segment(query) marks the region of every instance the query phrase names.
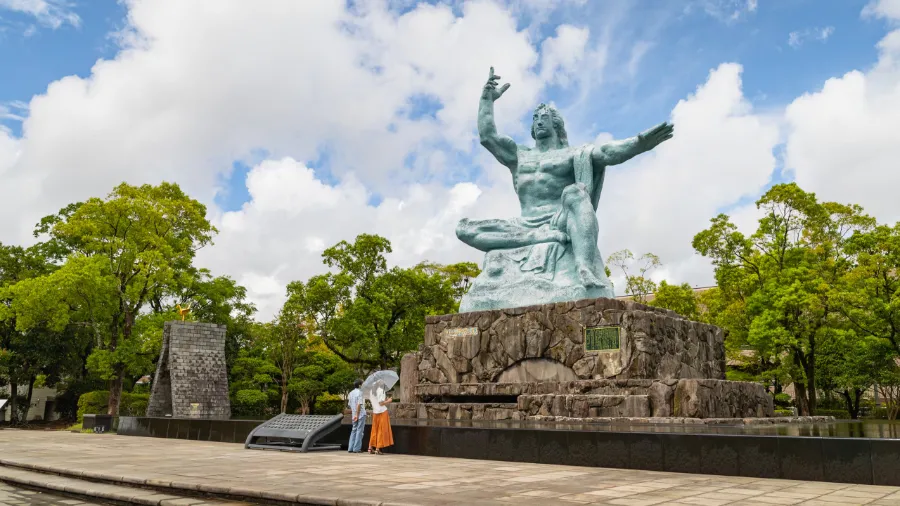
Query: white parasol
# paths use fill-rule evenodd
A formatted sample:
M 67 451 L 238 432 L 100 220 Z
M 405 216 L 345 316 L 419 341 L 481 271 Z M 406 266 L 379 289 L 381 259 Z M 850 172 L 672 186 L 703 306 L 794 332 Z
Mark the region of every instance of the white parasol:
M 384 391 L 388 391 L 399 381 L 399 377 L 397 373 L 391 370 L 381 370 L 372 373 L 363 383 L 360 390 L 366 395 L 369 395 L 379 383 L 383 385 Z

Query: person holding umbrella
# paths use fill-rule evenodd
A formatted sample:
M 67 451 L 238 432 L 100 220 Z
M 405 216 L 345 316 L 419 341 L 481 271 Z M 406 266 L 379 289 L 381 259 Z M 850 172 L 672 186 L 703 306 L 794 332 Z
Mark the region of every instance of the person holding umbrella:
M 378 371 L 370 375 L 363 384 L 363 390 L 369 392 L 369 399 L 372 406 L 373 419 L 368 451 L 371 454 L 383 455 L 382 449 L 393 445 L 393 438 L 387 406 L 392 402 L 392 398 L 386 396 L 386 392 L 400 379 L 394 371 Z

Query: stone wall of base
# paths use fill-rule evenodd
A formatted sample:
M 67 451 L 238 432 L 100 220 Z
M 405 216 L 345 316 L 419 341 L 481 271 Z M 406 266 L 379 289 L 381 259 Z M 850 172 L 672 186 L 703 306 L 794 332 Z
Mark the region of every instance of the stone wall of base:
M 424 344 L 417 354 L 417 382 L 422 383 L 490 383 L 516 377 L 518 381 L 579 380 L 614 378 L 673 379 L 691 378 L 704 379 L 725 379 L 724 333 L 720 328 L 686 319 L 669 310 L 616 299 L 599 298 L 544 305 L 426 317 Z M 585 345 L 586 331 L 596 329 L 611 337 L 601 346 Z
M 500 420 L 542 419 L 548 417 L 571 419 L 620 418 L 659 418 L 668 417 L 710 419 L 722 418 L 733 419 L 774 416 L 773 399 L 760 384 L 719 380 L 683 379 L 679 380 L 599 380 L 533 383 L 433 384 L 419 385 L 415 390 L 415 403 L 402 403 L 396 407 L 397 415 L 406 418 L 464 420 L 477 419 Z M 515 403 L 498 401 L 515 399 Z
M 526 417 L 547 416 L 574 418 L 639 417 L 727 418 L 774 417 L 773 399 L 761 384 L 720 380 L 687 379 L 675 380 L 632 380 L 594 380 L 532 383 L 420 384 L 414 390 L 415 403 L 449 404 L 471 402 L 474 398 L 483 403 L 496 399 L 516 400 L 516 409 Z

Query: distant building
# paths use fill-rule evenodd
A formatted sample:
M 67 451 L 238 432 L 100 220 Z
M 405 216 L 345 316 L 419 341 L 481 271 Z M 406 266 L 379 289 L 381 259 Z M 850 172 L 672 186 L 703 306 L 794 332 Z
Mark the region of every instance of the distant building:
M 635 298 L 643 298 L 647 302 L 652 301 L 655 297 L 655 293 L 649 293 L 651 294 L 635 295 L 637 296 L 625 295 L 615 297 L 619 300 L 632 300 Z M 704 287 L 694 287 L 693 289 L 696 294 L 706 291 L 710 289 L 715 288 L 715 286 L 708 286 Z
M 56 411 L 56 398 L 57 392 L 55 388 L 34 388 L 32 394 L 31 405 L 26 415 L 25 421 L 50 420 L 55 420 L 59 419 L 59 415 Z M 0 387 L 0 398 L 7 401 L 0 410 L 0 419 L 5 422 L 9 422 L 11 418 L 11 402 L 8 400 L 10 396 L 9 386 Z M 27 396 L 28 390 L 27 385 L 21 385 L 18 390 L 20 398 Z

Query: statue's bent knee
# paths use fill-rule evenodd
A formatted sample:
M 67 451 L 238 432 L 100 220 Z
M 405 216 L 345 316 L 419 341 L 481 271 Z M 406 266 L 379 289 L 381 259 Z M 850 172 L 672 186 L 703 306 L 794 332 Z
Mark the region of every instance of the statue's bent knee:
M 562 196 L 562 201 L 564 205 L 569 206 L 576 205 L 585 201 L 590 202 L 590 196 L 587 191 L 585 185 L 582 183 L 576 183 L 566 187 L 563 191 Z
M 458 223 L 456 229 L 456 234 L 458 239 L 465 243 L 469 243 L 474 236 L 474 234 L 467 218 L 462 218 Z

